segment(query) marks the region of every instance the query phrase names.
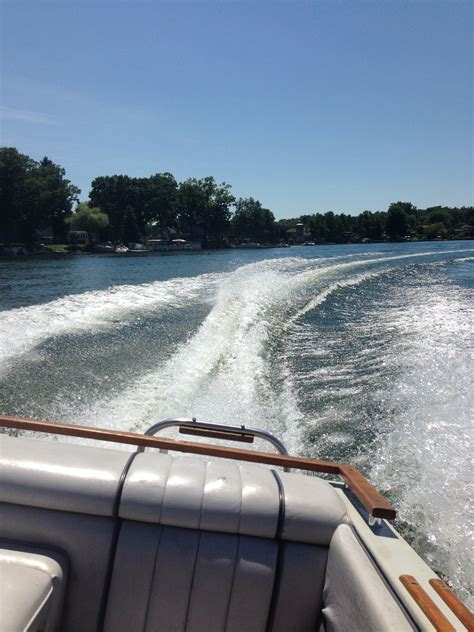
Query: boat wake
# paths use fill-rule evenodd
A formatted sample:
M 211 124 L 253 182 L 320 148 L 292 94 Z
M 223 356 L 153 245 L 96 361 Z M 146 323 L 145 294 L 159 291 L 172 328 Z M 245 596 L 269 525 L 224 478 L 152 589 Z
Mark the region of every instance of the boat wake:
M 408 536 L 415 539 L 415 546 L 432 567 L 454 583 L 462 599 L 472 604 L 474 565 L 472 556 L 465 554 L 471 550 L 474 530 L 474 512 L 471 500 L 474 495 L 472 472 L 472 413 L 474 404 L 472 376 L 472 324 L 474 320 L 474 308 L 464 291 L 447 288 L 444 294 L 436 287 L 426 288 L 421 299 L 413 290 L 407 298 L 407 305 L 391 313 L 392 325 L 398 334 L 392 353 L 398 356 L 398 376 L 388 394 L 387 408 L 395 412 L 391 430 L 379 439 L 371 473 L 372 480 L 381 489 L 389 489 L 398 507 L 400 519 Z
M 49 399 L 39 393 L 29 410 L 6 410 L 9 414 L 39 415 L 87 425 L 100 425 L 125 430 L 143 431 L 155 420 L 166 417 L 195 416 L 201 420 L 261 427 L 279 436 L 293 453 L 356 463 L 398 507 L 406 533 L 433 566 L 450 577 L 466 599 L 470 574 L 466 561 L 473 516 L 469 512 L 470 436 L 469 334 L 474 315 L 468 290 L 451 283 L 443 275 L 452 261 L 472 262 L 471 250 L 448 250 L 389 255 L 385 252 L 323 258 L 284 257 L 247 264 L 234 270 L 138 285 L 125 285 L 57 299 L 49 303 L 0 312 L 0 378 L 24 386 L 33 362 L 38 368 L 37 381 L 48 362 L 47 342 L 75 336 L 81 349 L 91 345 L 87 361 L 69 369 L 81 396 L 73 398 L 65 385 Z M 98 335 L 131 359 L 132 373 L 117 363 L 113 352 L 95 365 L 93 359 L 103 353 Z M 57 386 L 68 360 L 62 365 L 49 366 L 48 382 Z M 163 330 L 180 323 L 188 324 L 173 337 L 163 338 Z M 93 391 L 90 387 L 91 374 L 97 386 Z
M 178 278 L 167 281 L 136 285 L 124 285 L 112 287 L 106 290 L 74 294 L 43 304 L 8 310 L 0 311 L 0 369 L 5 369 L 11 360 L 34 349 L 43 341 L 66 334 L 94 333 L 100 331 L 120 328 L 142 314 L 165 312 L 184 308 L 194 301 L 210 292 L 222 275 L 218 274 L 206 274 L 195 278 Z

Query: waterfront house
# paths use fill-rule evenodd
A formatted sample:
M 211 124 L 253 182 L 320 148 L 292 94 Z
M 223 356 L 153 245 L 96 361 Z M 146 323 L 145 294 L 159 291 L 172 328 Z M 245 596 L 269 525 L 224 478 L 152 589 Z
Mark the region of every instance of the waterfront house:
M 310 229 L 301 222 L 298 222 L 294 228 L 291 228 L 286 231 L 287 237 L 289 243 L 298 244 L 302 244 L 307 241 L 310 241 L 312 237 Z

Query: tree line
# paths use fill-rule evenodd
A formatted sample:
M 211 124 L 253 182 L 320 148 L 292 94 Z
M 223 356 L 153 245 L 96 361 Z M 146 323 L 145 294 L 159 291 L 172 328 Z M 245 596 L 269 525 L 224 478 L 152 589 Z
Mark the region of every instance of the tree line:
M 46 157 L 38 162 L 12 148 L 0 148 L 0 241 L 8 243 L 16 241 L 31 243 L 42 228 L 49 228 L 58 240 L 65 240 L 68 230 L 66 221 L 71 214 L 73 204 L 77 201 L 80 190 L 65 177 L 65 170 Z
M 395 202 L 385 211 L 364 211 L 357 216 L 329 211 L 324 213 L 304 214 L 296 218 L 276 221 L 273 212 L 252 197 L 235 199 L 229 183 L 217 183 L 212 176 L 200 179 L 192 178 L 178 182 L 171 173 L 157 173 L 148 177 L 138 178 L 125 175 L 101 176 L 93 179 L 88 202 L 78 203 L 80 190 L 67 179 L 63 168 L 46 158 L 38 162 L 12 148 L 0 148 L 0 242 L 9 243 L 19 241 L 30 244 L 40 239 L 49 230 L 56 242 L 64 242 L 70 230 L 84 230 L 103 240 L 127 243 L 153 237 L 167 239 L 178 236 L 202 243 L 203 247 L 216 248 L 245 241 L 272 244 L 283 242 L 347 243 L 351 242 L 414 239 L 474 238 L 474 207 L 439 207 L 419 209 L 409 202 Z
M 299 221 L 308 227 L 312 240 L 318 243 L 343 243 L 363 241 L 385 241 L 448 239 L 463 238 L 474 238 L 474 207 L 456 207 L 436 206 L 418 210 L 412 203 L 399 201 L 391 204 L 386 212 L 382 211 L 373 212 L 366 210 L 356 216 L 345 214 L 335 214 L 330 211 L 323 214 L 301 215 Z M 294 226 L 295 220 L 280 220 L 279 224 L 287 228 Z

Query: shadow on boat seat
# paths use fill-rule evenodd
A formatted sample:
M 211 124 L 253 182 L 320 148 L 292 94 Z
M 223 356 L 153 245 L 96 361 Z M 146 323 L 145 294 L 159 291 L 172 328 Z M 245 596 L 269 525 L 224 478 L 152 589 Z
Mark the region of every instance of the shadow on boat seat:
M 101 448 L 0 436 L 0 537 L 61 550 L 70 560 L 60 632 L 185 632 L 259 631 L 293 632 L 402 631 L 413 628 L 353 533 L 342 499 L 330 484 L 316 477 L 276 471 L 257 465 L 168 455 L 155 452 L 136 454 Z

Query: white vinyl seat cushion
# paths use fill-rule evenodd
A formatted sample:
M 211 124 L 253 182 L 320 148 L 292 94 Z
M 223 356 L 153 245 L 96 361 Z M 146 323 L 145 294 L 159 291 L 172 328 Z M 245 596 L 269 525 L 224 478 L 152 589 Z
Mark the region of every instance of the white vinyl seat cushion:
M 60 632 L 86 632 L 98 629 L 105 611 L 104 632 L 287 632 L 347 632 L 405 632 L 413 627 L 350 527 L 343 500 L 329 483 L 316 477 L 278 471 L 259 465 L 193 457 L 176 457 L 152 451 L 131 455 L 123 451 L 4 436 L 0 436 L 0 537 L 64 550 L 70 565 L 66 597 L 62 611 Z M 0 565 L 8 565 L 10 580 L 1 605 L 11 619 L 0 628 L 0 632 L 27 628 L 41 620 L 41 607 L 50 598 L 61 594 L 63 566 L 53 555 L 51 565 L 41 570 L 36 551 L 22 545 L 21 554 L 8 552 L 9 560 L 0 557 Z M 8 607 L 23 598 L 28 608 L 22 612 Z M 45 632 L 56 628 L 43 626 Z M 11 561 L 17 556 L 21 564 Z
M 322 609 L 322 596 L 328 552 L 328 547 L 309 545 L 300 543 L 282 542 L 280 554 L 281 558 L 275 596 L 275 608 L 271 622 L 271 632 L 316 632 Z
M 275 539 L 279 526 L 282 531 L 277 535 L 285 540 L 327 546 L 337 526 L 348 520 L 344 504 L 330 484 L 316 477 L 272 471 L 264 466 L 220 460 L 216 462 L 194 457 L 176 457 L 154 452 L 145 452 L 137 456 L 132 463 L 124 484 L 119 513 L 122 519 L 190 529 L 195 529 Z
M 61 613 L 67 567 L 66 561 L 62 555 L 55 551 L 0 540 L 0 631 L 5 632 L 34 632 L 38 631 L 51 632 L 57 630 Z
M 408 632 L 414 629 L 412 625 L 362 547 L 350 525 L 340 525 L 334 534 L 329 549 L 326 577 L 323 593 L 323 622 L 325 632 L 346 632 L 350 630 L 354 632 Z
M 7 540 L 29 543 L 39 549 L 48 548 L 61 551 L 67 558 L 69 571 L 60 627 L 57 632 L 87 632 L 96 630 L 107 573 L 107 567 L 113 539 L 114 523 L 112 518 L 3 503 L 0 503 L 0 536 Z
M 244 630 L 248 632 L 264 632 L 268 617 L 276 569 L 278 545 L 275 541 L 257 538 L 131 522 L 124 522 L 120 534 L 109 596 L 104 632 L 204 632 L 238 632 Z
M 316 477 L 274 471 L 260 465 L 182 456 L 173 457 L 155 451 L 136 454 L 125 477 L 119 508 L 119 518 L 169 526 L 267 538 L 277 537 L 290 541 L 327 546 L 337 526 L 348 521 L 343 502 L 329 483 Z M 116 450 L 0 435 L 0 502 L 59 511 L 113 517 L 120 490 L 122 477 L 131 454 Z
M 112 516 L 115 501 L 121 475 L 129 456 L 128 452 L 71 444 L 67 444 L 56 441 L 12 437 L 0 434 L 0 501 L 24 506 L 103 516 Z

